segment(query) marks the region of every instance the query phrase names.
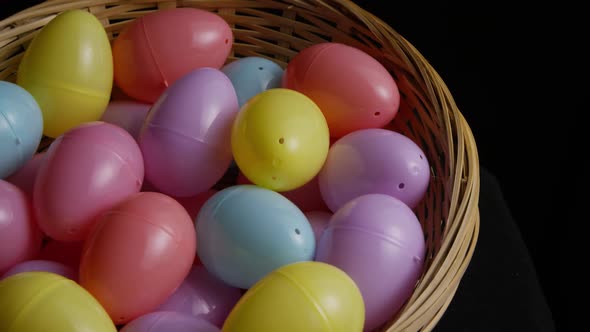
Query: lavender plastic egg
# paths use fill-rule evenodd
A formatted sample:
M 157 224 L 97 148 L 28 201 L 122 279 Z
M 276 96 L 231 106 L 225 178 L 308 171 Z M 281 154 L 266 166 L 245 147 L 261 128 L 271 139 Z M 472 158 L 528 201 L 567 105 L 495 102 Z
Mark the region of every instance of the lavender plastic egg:
M 231 137 L 231 127 L 238 110 L 237 96 L 229 78 L 218 69 L 202 68 L 190 72 L 172 84 L 160 97 L 148 114 L 140 133 L 139 142 L 144 158 L 146 179 L 162 193 L 175 197 L 189 197 L 210 189 L 224 174 L 232 162 Z
M 207 321 L 203 319 L 189 315 L 175 312 L 156 311 L 151 313 L 141 316 L 130 322 L 123 327 L 119 332 L 203 332 L 220 332 L 219 328 L 218 328 Z
M 78 272 L 71 267 L 61 263 L 53 261 L 47 260 L 30 260 L 18 264 L 14 266 L 4 274 L 0 280 L 19 273 L 26 272 L 48 272 L 60 275 L 67 278 L 77 282 L 78 278 Z
M 343 206 L 334 214 L 319 241 L 315 260 L 336 266 L 348 274 L 356 283 L 362 294 L 366 309 L 365 324 L 365 331 L 370 331 L 380 326 L 399 310 L 411 294 L 422 272 L 425 252 L 425 240 L 421 225 L 412 210 L 401 201 L 391 196 L 382 194 L 370 194 L 355 198 Z
M 353 132 L 341 138 L 331 146 L 324 166 L 318 175 L 321 193 L 327 206 L 334 212 L 351 200 L 362 195 L 376 193 L 386 194 L 399 199 L 411 208 L 416 207 L 426 193 L 430 179 L 430 170 L 429 163 L 424 153 L 418 145 L 406 136 L 393 131 L 382 129 L 366 129 Z
M 189 274 L 181 285 L 156 311 L 172 311 L 187 314 L 204 319 L 221 328 L 226 318 L 234 306 L 242 296 L 242 290 L 228 285 L 212 275 L 201 265 L 195 265 Z
M 132 135 L 137 140 L 142 126 L 149 110 L 151 108 L 151 104 L 130 100 L 111 100 L 102 116 L 101 120 L 118 126 L 124 129 Z

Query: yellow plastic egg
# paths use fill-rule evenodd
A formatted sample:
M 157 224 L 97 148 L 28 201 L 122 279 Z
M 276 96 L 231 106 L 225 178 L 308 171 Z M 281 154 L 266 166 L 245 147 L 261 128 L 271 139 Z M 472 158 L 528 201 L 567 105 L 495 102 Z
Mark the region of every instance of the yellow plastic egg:
M 38 331 L 51 332 L 117 332 L 116 327 L 106 312 L 90 293 L 73 281 L 57 274 L 46 272 L 23 272 L 6 278 L 0 281 L 0 332 L 34 332 Z
M 329 147 L 329 131 L 325 117 L 315 103 L 303 94 L 293 90 L 280 88 L 265 90 L 251 98 L 241 109 L 234 121 L 231 140 L 233 154 L 237 165 L 246 177 L 255 184 L 276 191 L 288 191 L 300 187 L 311 180 L 319 171 L 325 162 Z
M 343 271 L 331 265 L 325 263 L 312 261 L 305 261 L 282 266 L 267 275 L 248 290 L 233 308 L 223 325 L 222 332 L 248 332 L 252 331 L 261 332 L 299 332 L 303 331 L 326 332 L 363 332 L 365 313 L 364 303 L 360 291 L 352 279 Z
M 64 132 L 82 123 L 99 120 L 108 105 L 113 83 L 113 61 L 110 43 L 104 27 L 93 14 L 82 10 L 70 10 L 60 14 L 50 21 L 35 37 L 25 52 L 17 73 L 17 84 L 26 89 L 37 101 L 42 111 L 44 123 L 44 135 L 55 138 Z

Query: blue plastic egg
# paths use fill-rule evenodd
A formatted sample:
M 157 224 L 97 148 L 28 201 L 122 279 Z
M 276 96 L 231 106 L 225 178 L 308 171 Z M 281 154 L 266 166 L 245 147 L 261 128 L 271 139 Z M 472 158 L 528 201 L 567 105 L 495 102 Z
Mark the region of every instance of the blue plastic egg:
M 252 56 L 238 59 L 226 65 L 221 69 L 230 79 L 238 97 L 239 107 L 242 107 L 250 98 L 259 93 L 272 88 L 280 88 L 284 70 L 276 63 L 265 58 Z
M 23 88 L 13 83 L 5 81 L 0 81 L 0 179 L 4 179 L 15 172 L 23 166 L 26 162 L 32 158 L 38 147 L 42 137 L 43 129 L 43 118 L 39 105 L 31 94 Z
M 201 209 L 195 221 L 197 237 L 197 253 L 202 263 L 210 273 L 231 286 L 247 289 L 270 272 L 284 265 L 296 262 L 313 260 L 315 252 L 315 241 L 312 227 L 303 213 L 299 208 L 282 195 L 274 191 L 253 185 L 237 185 L 220 190 L 208 200 Z

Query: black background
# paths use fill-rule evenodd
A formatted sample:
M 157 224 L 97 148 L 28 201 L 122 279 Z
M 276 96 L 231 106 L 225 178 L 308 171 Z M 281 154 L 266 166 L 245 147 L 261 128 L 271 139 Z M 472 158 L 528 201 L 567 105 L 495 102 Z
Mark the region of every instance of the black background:
M 559 15 L 549 8 L 534 7 L 507 1 L 477 2 L 477 7 L 446 1 L 427 3 L 423 1 L 395 1 L 357 0 L 359 5 L 380 17 L 412 43 L 431 63 L 449 87 L 460 109 L 467 119 L 476 137 L 483 172 L 496 178 L 499 184 L 498 193 L 504 197 L 510 211 L 500 211 L 502 206 L 482 201 L 482 232 L 486 231 L 485 223 L 504 222 L 512 216 L 516 225 L 511 231 L 519 242 L 521 235 L 527 247 L 539 280 L 558 328 L 563 324 L 563 293 L 558 288 L 563 270 L 561 261 L 563 229 L 574 221 L 571 216 L 563 212 L 572 195 L 565 187 L 573 173 L 580 172 L 579 163 L 568 144 L 572 142 L 573 123 L 580 120 L 576 111 L 564 105 L 569 96 L 557 93 L 557 85 L 575 84 L 553 78 L 553 74 L 564 70 L 568 63 L 562 63 L 554 57 L 556 49 L 565 47 L 565 38 L 554 30 Z M 513 252 L 492 230 L 482 237 L 482 243 L 475 252 L 484 252 L 474 265 L 487 269 L 493 268 L 481 260 L 492 255 L 518 255 L 523 253 Z M 12 1 L 12 8 L 1 8 L 2 17 L 40 1 Z M 461 318 L 453 317 L 453 310 L 449 309 L 448 319 L 443 318 L 442 325 Z M 495 186 L 489 182 L 482 180 L 482 190 Z M 484 292 L 475 292 L 480 297 L 494 297 Z M 472 301 L 489 301 L 489 298 L 473 298 Z M 487 280 L 491 284 L 505 281 Z M 483 192 L 482 200 L 491 195 Z M 466 284 L 476 277 L 468 276 Z M 544 301 L 542 295 L 533 301 Z M 523 329 L 529 331 L 536 330 L 529 326 Z M 458 294 L 461 300 L 469 296 Z M 512 287 L 506 284 L 504 290 Z

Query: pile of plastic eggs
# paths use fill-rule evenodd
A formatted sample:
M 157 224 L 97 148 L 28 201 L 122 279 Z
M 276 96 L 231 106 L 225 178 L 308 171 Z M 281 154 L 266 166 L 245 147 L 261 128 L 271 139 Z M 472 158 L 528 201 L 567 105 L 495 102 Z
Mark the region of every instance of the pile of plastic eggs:
M 263 56 L 230 57 L 237 42 L 229 25 L 214 12 L 188 8 L 155 11 L 130 22 L 111 42 L 99 20 L 87 11 L 71 10 L 56 16 L 35 36 L 20 62 L 15 83 L 0 81 L 0 331 L 97 331 L 151 332 L 164 331 L 370 331 L 387 323 L 409 298 L 424 269 L 425 241 L 421 225 L 413 210 L 426 194 L 431 175 L 427 157 L 416 143 L 401 133 L 383 129 L 397 117 L 400 99 L 397 83 L 378 61 L 356 47 L 330 42 L 316 44 L 301 50 L 284 67 Z M 43 137 L 53 139 L 47 150 L 38 150 Z

